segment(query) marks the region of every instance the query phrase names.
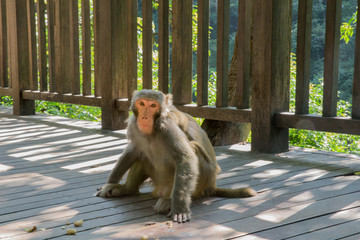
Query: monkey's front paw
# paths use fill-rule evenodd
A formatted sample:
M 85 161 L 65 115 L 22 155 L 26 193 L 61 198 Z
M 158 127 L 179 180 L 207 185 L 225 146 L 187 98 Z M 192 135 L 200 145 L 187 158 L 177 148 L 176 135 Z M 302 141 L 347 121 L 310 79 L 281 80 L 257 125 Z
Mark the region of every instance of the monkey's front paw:
M 191 214 L 189 213 L 171 213 L 167 216 L 171 218 L 173 218 L 171 219 L 175 222 L 181 223 L 184 223 L 188 221 L 190 221 L 191 217 Z
M 171 200 L 169 199 L 159 198 L 155 206 L 154 207 L 155 212 L 157 213 L 164 214 L 169 212 L 170 210 L 171 204 Z
M 125 195 L 126 192 L 123 185 L 119 184 L 106 184 L 101 188 L 100 188 L 96 195 L 96 196 L 101 197 L 109 197 L 107 198 L 115 197 L 119 197 Z

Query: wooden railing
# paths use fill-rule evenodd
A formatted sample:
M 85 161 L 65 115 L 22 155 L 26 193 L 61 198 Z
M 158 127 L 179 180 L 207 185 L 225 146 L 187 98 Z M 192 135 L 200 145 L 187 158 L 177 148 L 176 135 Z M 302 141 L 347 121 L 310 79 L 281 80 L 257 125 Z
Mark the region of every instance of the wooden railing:
M 297 47 L 296 100 L 296 109 L 295 113 L 287 113 L 285 112 L 276 114 L 275 122 L 276 126 L 283 128 L 293 128 L 341 133 L 360 135 L 360 28 L 357 24 L 356 30 L 353 86 L 352 101 L 352 118 L 337 117 L 337 105 L 338 99 L 337 94 L 338 90 L 340 33 L 342 1 L 327 1 L 326 12 L 326 24 L 324 62 L 324 80 L 323 111 L 322 116 L 309 114 L 309 91 L 310 69 L 311 28 L 312 0 L 299 1 L 298 20 Z M 360 6 L 360 0 L 357 5 Z
M 173 0 L 170 12 L 168 0 L 159 0 L 158 14 L 159 18 L 159 73 L 159 90 L 172 93 L 175 105 L 181 110 L 197 117 L 227 121 L 248 122 L 252 124 L 252 150 L 263 152 L 279 152 L 288 150 L 288 128 L 300 128 L 316 130 L 360 134 L 360 102 L 359 38 L 360 27 L 356 31 L 356 38 L 353 115 L 352 119 L 336 118 L 336 107 L 337 77 L 339 53 L 339 16 L 341 9 L 341 1 L 327 1 L 327 17 L 324 86 L 324 116 L 308 116 L 309 88 L 310 46 L 312 0 L 299 1 L 299 17 L 298 21 L 296 113 L 289 113 L 290 48 L 291 30 L 291 1 L 263 0 L 239 0 L 238 19 L 238 54 L 236 105 L 230 108 L 228 100 L 229 48 L 229 30 L 230 0 L 217 0 L 217 94 L 215 107 L 208 106 L 208 61 L 209 0 L 198 0 L 197 103 L 192 105 L 192 0 Z M 129 100 L 137 85 L 137 0 L 82 0 L 79 12 L 77 0 L 0 0 L 0 95 L 12 96 L 14 100 L 14 115 L 35 114 L 34 100 L 42 100 L 96 106 L 102 108 L 102 125 L 104 129 L 117 129 L 126 127 L 124 121 L 128 116 Z M 142 0 L 143 32 L 143 88 L 152 88 L 153 37 L 152 26 L 152 1 Z M 92 48 L 95 53 L 95 61 L 92 67 Z M 171 27 L 172 42 L 168 41 Z M 171 62 L 171 78 L 168 70 Z

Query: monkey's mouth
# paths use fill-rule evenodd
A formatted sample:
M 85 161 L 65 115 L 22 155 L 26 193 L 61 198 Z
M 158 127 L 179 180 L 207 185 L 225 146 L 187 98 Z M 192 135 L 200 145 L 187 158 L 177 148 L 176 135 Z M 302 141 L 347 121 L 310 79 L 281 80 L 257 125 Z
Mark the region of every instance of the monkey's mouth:
M 149 128 L 153 126 L 150 124 L 139 124 L 139 127 L 142 128 Z
M 139 124 L 139 126 L 138 126 L 143 133 L 146 134 L 151 134 L 153 131 L 153 126 L 150 124 Z

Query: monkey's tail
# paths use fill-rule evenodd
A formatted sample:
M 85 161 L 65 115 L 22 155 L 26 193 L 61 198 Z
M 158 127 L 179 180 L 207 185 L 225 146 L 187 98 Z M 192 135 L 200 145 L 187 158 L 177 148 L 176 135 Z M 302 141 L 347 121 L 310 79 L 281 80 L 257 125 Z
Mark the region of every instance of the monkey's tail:
M 244 198 L 256 196 L 257 192 L 251 188 L 247 187 L 244 188 L 232 189 L 220 188 L 216 188 L 215 191 L 214 196 L 220 197 L 233 198 Z

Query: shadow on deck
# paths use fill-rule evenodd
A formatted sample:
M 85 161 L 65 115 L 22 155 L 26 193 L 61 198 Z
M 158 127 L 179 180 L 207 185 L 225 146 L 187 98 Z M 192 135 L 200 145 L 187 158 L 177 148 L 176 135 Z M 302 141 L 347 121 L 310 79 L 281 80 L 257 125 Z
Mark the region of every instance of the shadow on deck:
M 42 115 L 22 117 L 13 117 L 7 108 L 0 108 L 0 239 L 69 239 L 66 232 L 75 220 L 84 220 L 83 226 L 76 228 L 77 233 L 72 239 L 140 239 L 145 235 L 152 239 L 327 239 L 360 239 L 360 184 L 359 177 L 351 174 L 360 170 L 360 156 L 299 149 L 294 148 L 289 152 L 281 154 L 260 154 L 249 152 L 249 146 L 236 145 L 216 148 L 217 158 L 222 169 L 217 182 L 219 186 L 232 188 L 246 186 L 250 186 L 259 192 L 258 196 L 248 199 L 234 199 L 210 198 L 194 201 L 192 206 L 193 218 L 191 222 L 186 224 L 177 224 L 170 222 L 168 218 L 154 213 L 152 207 L 156 201 L 146 194 L 118 199 L 103 199 L 94 196 L 96 189 L 104 184 L 111 169 L 126 145 L 125 131 L 105 132 L 100 130 L 100 124 Z M 38 227 L 36 231 L 29 233 L 23 229 L 34 226 Z M 143 192 L 150 192 L 149 187 L 144 187 Z

